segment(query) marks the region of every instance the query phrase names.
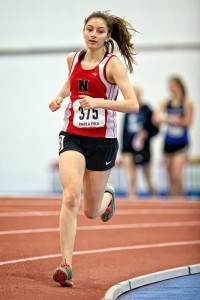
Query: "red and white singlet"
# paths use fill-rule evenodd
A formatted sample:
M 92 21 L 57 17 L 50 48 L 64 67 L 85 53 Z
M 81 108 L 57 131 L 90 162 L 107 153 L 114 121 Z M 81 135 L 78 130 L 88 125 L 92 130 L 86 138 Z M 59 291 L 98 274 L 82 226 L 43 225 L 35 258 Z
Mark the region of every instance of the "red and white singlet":
M 118 93 L 118 86 L 115 84 L 109 83 L 106 77 L 106 66 L 110 58 L 115 55 L 109 52 L 95 68 L 88 70 L 83 69 L 81 66 L 81 58 L 86 52 L 86 50 L 81 50 L 75 54 L 72 64 L 70 75 L 70 100 L 65 112 L 64 125 L 62 130 L 74 134 L 83 136 L 107 138 L 117 138 L 116 113 L 115 111 L 99 108 L 87 110 L 83 110 L 79 103 L 78 95 L 86 95 L 95 98 L 100 98 L 112 100 L 116 100 Z

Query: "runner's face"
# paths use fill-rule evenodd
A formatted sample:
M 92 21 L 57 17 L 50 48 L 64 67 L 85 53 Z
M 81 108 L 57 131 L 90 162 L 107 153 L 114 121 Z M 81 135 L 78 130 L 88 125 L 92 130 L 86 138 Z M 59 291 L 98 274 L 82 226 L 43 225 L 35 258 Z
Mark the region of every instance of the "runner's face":
M 103 47 L 104 43 L 109 40 L 109 38 L 108 29 L 105 21 L 101 18 L 91 18 L 86 24 L 83 31 L 83 36 L 86 44 L 88 48 L 95 49 L 97 49 Z
M 170 92 L 174 95 L 179 94 L 180 93 L 180 89 L 178 84 L 173 80 L 169 80 L 169 83 L 168 84 Z

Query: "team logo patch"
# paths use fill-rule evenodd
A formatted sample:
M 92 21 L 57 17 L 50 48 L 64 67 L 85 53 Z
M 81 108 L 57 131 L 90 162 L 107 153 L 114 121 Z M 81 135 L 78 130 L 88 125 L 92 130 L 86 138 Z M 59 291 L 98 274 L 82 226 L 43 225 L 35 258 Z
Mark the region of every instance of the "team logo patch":
M 84 92 L 88 92 L 89 90 L 88 85 L 89 81 L 88 80 L 84 80 L 80 79 L 78 80 L 79 88 L 78 86 L 79 91 Z

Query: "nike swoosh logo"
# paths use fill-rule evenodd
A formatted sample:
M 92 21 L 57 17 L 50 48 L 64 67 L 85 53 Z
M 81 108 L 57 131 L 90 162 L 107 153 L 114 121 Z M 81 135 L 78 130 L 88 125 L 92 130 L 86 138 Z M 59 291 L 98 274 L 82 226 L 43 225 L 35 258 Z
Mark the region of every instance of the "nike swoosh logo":
M 106 165 L 110 164 L 112 160 L 108 162 L 106 162 Z

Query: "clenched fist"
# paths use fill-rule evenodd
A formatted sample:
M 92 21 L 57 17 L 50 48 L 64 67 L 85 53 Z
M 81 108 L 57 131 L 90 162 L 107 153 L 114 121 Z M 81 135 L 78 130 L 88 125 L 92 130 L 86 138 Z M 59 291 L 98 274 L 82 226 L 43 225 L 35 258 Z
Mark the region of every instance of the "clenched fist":
M 61 97 L 56 97 L 55 99 L 50 102 L 49 107 L 52 112 L 54 112 L 60 108 L 61 106 L 62 101 L 63 103 L 63 98 Z

